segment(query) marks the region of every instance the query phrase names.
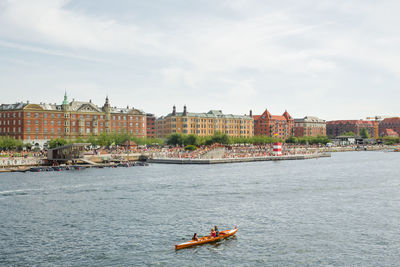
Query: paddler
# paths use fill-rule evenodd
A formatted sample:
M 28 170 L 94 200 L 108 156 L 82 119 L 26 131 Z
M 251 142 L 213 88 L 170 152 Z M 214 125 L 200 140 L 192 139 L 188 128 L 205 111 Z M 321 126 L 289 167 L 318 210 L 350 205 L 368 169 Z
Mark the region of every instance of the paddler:
M 219 235 L 219 231 L 217 226 L 214 226 L 215 234 L 216 232 L 216 237 L 220 236 Z
M 193 237 L 192 238 L 193 241 L 198 241 L 198 237 L 197 233 L 194 233 Z

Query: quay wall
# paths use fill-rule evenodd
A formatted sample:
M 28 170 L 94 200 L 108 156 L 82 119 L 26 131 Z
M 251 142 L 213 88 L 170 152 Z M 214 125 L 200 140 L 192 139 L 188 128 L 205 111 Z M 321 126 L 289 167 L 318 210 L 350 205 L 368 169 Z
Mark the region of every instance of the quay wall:
M 158 158 L 148 159 L 148 163 L 154 163 L 175 164 L 212 164 L 231 163 L 246 162 L 265 161 L 269 161 L 292 160 L 301 160 L 317 158 L 324 157 L 331 157 L 330 153 L 317 153 L 315 154 L 293 155 L 277 156 L 255 157 L 240 158 L 236 158 L 202 159 L 192 159 L 170 158 Z
M 27 166 L 34 166 L 41 165 L 45 164 L 46 159 L 45 158 L 31 157 L 26 157 L 28 158 L 22 157 L 7 157 L 3 158 L 0 158 L 0 167 L 8 167 Z

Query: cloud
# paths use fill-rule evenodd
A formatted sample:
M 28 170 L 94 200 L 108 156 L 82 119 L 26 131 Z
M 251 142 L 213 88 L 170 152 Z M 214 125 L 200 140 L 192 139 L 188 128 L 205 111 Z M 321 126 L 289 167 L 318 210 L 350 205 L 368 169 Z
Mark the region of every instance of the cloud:
M 151 47 L 153 40 L 145 33 L 141 32 L 137 26 L 132 24 L 126 25 L 121 24 L 114 20 L 101 18 L 82 13 L 75 10 L 69 10 L 64 7 L 70 1 L 62 0 L 19 0 L 17 1 L 7 1 L 0 14 L 0 33 L 3 38 L 6 37 L 12 40 L 23 42 L 27 42 L 72 49 L 83 49 L 99 51 L 127 52 L 131 53 L 143 46 Z M 143 48 L 140 52 L 144 52 Z
M 400 56 L 397 50 L 400 44 L 400 37 L 397 31 L 400 20 L 396 12 L 400 7 L 399 1 L 384 1 L 378 5 L 372 0 L 338 1 L 320 0 L 279 2 L 251 0 L 201 1 L 201 8 L 191 9 L 188 3 L 183 4 L 179 1 L 167 0 L 157 4 L 156 17 L 153 4 L 124 0 L 99 2 L 64 0 L 0 0 L 0 49 L 6 47 L 25 54 L 45 54 L 73 59 L 66 64 L 54 60 L 43 64 L 54 64 L 54 73 L 58 71 L 60 87 L 73 84 L 87 85 L 88 94 L 93 93 L 107 85 L 119 92 L 124 88 L 140 88 L 141 98 L 151 97 L 150 109 L 163 114 L 162 107 L 168 96 L 178 96 L 183 103 L 184 98 L 196 95 L 196 102 L 233 111 L 239 107 L 246 110 L 256 105 L 261 111 L 268 105 L 286 104 L 270 99 L 283 99 L 305 115 L 309 111 L 331 109 L 331 116 L 336 116 L 338 103 L 350 103 L 352 97 L 363 95 L 363 105 L 376 105 L 375 93 L 376 88 L 395 97 L 379 104 L 382 109 L 393 110 L 398 106 L 393 99 L 400 96 L 396 90 L 400 75 Z M 73 73 L 84 73 L 73 77 L 76 81 L 61 80 L 66 69 Z M 128 89 L 117 101 L 124 102 L 128 96 L 134 98 L 138 93 Z M 351 94 L 349 98 L 335 104 L 336 99 Z M 13 57 L 12 53 L 2 53 L 1 57 Z M 36 68 L 37 77 L 42 77 L 40 68 Z M 95 62 L 96 64 L 82 64 L 82 60 Z M 9 79 L 4 82 L 12 86 L 13 80 Z

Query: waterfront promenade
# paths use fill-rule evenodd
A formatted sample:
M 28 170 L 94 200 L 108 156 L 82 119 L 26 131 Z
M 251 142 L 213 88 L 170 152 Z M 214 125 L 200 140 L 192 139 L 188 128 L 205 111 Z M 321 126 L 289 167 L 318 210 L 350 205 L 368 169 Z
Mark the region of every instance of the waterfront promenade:
M 189 151 L 181 147 L 163 146 L 165 147 L 145 147 L 129 150 L 125 150 L 120 148 L 114 149 L 87 149 L 83 159 L 94 163 L 126 161 L 137 161 L 140 159 L 146 159 L 151 163 L 201 164 L 227 163 L 257 161 L 288 160 L 298 160 L 325 157 L 329 157 L 330 153 L 362 150 L 365 151 L 392 150 L 393 148 L 389 146 L 380 145 L 368 146 L 337 146 L 333 147 L 283 144 L 282 149 L 282 156 L 275 156 L 273 153 L 273 146 L 269 144 L 261 145 L 217 145 L 208 146 L 200 146 L 196 151 Z M 41 166 L 47 164 L 46 151 L 34 152 L 22 152 L 2 151 L 0 159 L 0 172 L 5 172 L 33 166 Z

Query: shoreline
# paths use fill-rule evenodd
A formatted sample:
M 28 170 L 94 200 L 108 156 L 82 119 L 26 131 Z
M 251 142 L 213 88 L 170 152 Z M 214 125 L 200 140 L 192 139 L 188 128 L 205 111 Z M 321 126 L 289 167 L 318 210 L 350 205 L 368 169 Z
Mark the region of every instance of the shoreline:
M 149 153 L 148 151 L 144 151 L 141 153 L 127 154 L 117 154 L 113 157 L 117 158 L 121 161 L 139 161 L 141 157 L 147 158 L 147 163 L 166 164 L 212 164 L 235 163 L 245 162 L 268 161 L 295 160 L 300 160 L 313 159 L 327 157 L 331 157 L 331 153 L 340 152 L 367 151 L 387 151 L 393 148 L 386 146 L 364 146 L 362 147 L 339 147 L 309 148 L 309 153 L 302 153 L 278 156 L 264 156 L 223 158 L 219 157 L 203 158 L 188 158 L 166 157 L 154 157 L 153 153 Z M 50 167 L 45 164 L 46 158 L 37 158 L 33 157 L 27 158 L 13 158 L 2 158 L 0 162 L 0 173 L 17 172 L 23 172 L 28 171 L 32 167 Z M 85 156 L 86 159 L 90 159 L 94 164 L 74 164 L 84 167 L 109 167 L 100 165 L 109 165 L 107 164 L 101 163 L 101 159 L 104 155 L 100 156 Z
M 148 159 L 147 162 L 149 163 L 172 164 L 213 164 L 236 163 L 246 162 L 267 161 L 271 161 L 294 160 L 302 160 L 319 158 L 326 157 L 331 157 L 331 153 L 316 153 L 314 154 L 291 155 L 277 156 L 255 157 L 231 158 L 226 158 L 204 159 L 192 159 L 170 158 L 164 158 Z

